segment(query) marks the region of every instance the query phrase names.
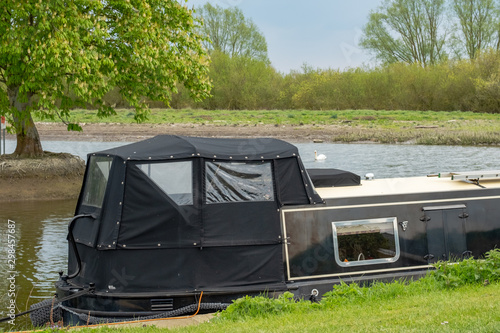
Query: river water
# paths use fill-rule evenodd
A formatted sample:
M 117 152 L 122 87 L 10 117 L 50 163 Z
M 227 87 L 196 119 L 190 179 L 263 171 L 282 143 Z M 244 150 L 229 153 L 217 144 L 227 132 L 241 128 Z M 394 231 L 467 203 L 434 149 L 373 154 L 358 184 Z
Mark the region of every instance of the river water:
M 52 296 L 54 292 L 53 284 L 58 278 L 58 271 L 66 272 L 67 250 L 67 224 L 73 214 L 76 202 L 71 200 L 43 202 L 43 201 L 0 204 L 0 317 L 5 317 L 9 312 L 8 307 L 12 299 L 16 307 L 16 312 L 24 311 L 30 305 Z M 302 144 L 297 144 L 306 168 L 336 168 L 351 171 L 362 176 L 370 171 L 378 178 L 421 176 L 441 172 L 487 170 L 500 169 L 500 147 L 427 146 L 409 145 L 349 144 Z M 56 152 L 69 152 L 85 159 L 88 153 L 127 144 L 122 142 L 82 142 L 44 141 L 44 150 Z M 0 330 L 17 330 L 29 327 L 28 317 L 24 316 L 15 320 L 15 327 L 7 323 L 0 324 Z M 314 161 L 314 150 L 328 157 L 323 161 Z M 7 140 L 6 145 L 7 154 L 14 150 L 15 142 Z M 15 263 L 7 260 L 10 253 L 15 257 Z M 15 297 L 11 297 L 11 286 L 15 287 Z
M 15 300 L 16 312 L 25 311 L 27 306 L 38 302 L 53 295 L 54 291 L 53 283 L 59 278 L 57 272 L 66 269 L 67 253 L 66 233 L 68 221 L 73 214 L 75 204 L 74 200 L 58 201 L 17 202 L 0 205 L 0 317 L 7 317 L 11 300 Z M 28 327 L 27 316 L 15 319 L 15 327 L 7 323 L 0 326 L 3 330 L 23 329 Z M 16 297 L 12 296 L 11 282 L 14 282 Z
M 500 147 L 473 147 L 451 146 L 401 145 L 379 144 L 332 144 L 296 143 L 306 168 L 335 168 L 350 171 L 362 176 L 369 172 L 374 173 L 376 178 L 408 177 L 413 176 L 424 176 L 432 173 L 460 171 L 491 170 L 500 169 Z M 44 150 L 55 152 L 67 152 L 79 156 L 85 160 L 88 153 L 117 147 L 128 143 L 121 142 L 79 142 L 57 141 L 43 141 Z M 12 153 L 15 148 L 15 141 L 7 139 L 6 146 L 7 153 Z M 315 161 L 314 156 L 315 149 L 320 154 L 326 155 L 326 161 Z

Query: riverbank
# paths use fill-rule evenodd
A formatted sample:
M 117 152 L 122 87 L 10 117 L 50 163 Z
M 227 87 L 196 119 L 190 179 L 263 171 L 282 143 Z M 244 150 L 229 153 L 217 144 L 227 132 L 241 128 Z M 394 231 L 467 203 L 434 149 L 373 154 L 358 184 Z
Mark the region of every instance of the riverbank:
M 192 123 L 184 124 L 149 124 L 109 123 L 85 123 L 81 124 L 83 131 L 79 132 L 68 132 L 65 124 L 59 123 L 38 122 L 37 127 L 42 140 L 73 141 L 116 141 L 131 142 L 143 140 L 154 136 L 163 134 L 189 136 L 230 138 L 229 137 L 247 138 L 262 137 L 272 137 L 284 140 L 299 142 L 306 142 L 315 140 L 332 141 L 332 135 L 337 133 L 346 135 L 347 131 L 341 130 L 333 126 L 321 127 L 317 127 L 309 125 L 299 127 L 287 126 L 278 126 L 266 124 L 251 127 L 247 126 L 222 126 L 210 124 L 208 125 Z
M 39 122 L 37 126 L 42 142 L 49 140 L 65 141 L 132 142 L 143 140 L 154 136 L 163 134 L 206 137 L 237 138 L 271 137 L 293 142 L 329 142 L 352 143 L 356 142 L 373 143 L 435 145 L 496 146 L 500 145 L 500 131 L 469 131 L 464 129 L 450 128 L 435 126 L 419 126 L 397 129 L 381 127 L 345 126 L 333 124 L 327 125 L 278 125 L 264 124 L 253 126 L 244 126 L 240 125 L 224 126 L 212 124 L 187 123 L 175 124 L 152 124 L 108 123 L 82 123 L 82 132 L 68 131 L 65 125 L 61 123 Z M 7 139 L 15 139 L 14 135 L 8 135 Z
M 8 156 L 4 156 L 0 157 L 0 202 L 43 200 L 72 199 L 76 199 L 79 194 L 85 169 L 85 162 L 78 157 L 64 153 L 47 153 L 42 158 L 32 159 L 14 159 Z
M 167 134 L 212 137 L 271 137 L 296 142 L 310 142 L 316 140 L 327 142 L 344 142 L 403 143 L 433 145 L 500 145 L 500 118 L 497 114 L 465 112 L 405 111 L 363 110 L 194 110 L 152 109 L 145 123 L 137 125 L 133 119 L 134 111 L 129 109 L 117 109 L 116 114 L 104 119 L 97 117 L 95 110 L 72 110 L 69 121 L 78 123 L 83 127 L 83 132 L 68 132 L 65 125 L 59 122 L 44 122 L 37 118 L 37 125 L 43 140 L 135 141 L 159 134 Z

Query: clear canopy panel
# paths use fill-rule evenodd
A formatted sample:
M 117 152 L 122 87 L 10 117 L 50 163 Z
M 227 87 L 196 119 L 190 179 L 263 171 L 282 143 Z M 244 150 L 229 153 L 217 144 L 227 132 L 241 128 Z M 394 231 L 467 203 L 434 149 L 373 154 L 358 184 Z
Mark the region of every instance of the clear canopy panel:
M 193 200 L 192 161 L 181 161 L 177 162 L 155 163 L 136 164 L 136 166 L 143 172 L 166 194 L 178 205 L 193 205 Z
M 205 162 L 206 192 L 206 203 L 211 204 L 229 202 L 260 201 L 274 201 L 274 192 L 271 162 Z

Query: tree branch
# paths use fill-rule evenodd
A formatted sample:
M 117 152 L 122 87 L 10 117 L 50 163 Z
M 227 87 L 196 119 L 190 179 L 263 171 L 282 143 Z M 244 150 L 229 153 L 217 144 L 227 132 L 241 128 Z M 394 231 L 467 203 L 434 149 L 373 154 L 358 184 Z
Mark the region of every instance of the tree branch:
M 63 124 L 68 125 L 70 124 L 67 120 L 63 119 L 59 112 L 56 110 L 58 109 L 54 110 L 57 116 L 61 121 Z

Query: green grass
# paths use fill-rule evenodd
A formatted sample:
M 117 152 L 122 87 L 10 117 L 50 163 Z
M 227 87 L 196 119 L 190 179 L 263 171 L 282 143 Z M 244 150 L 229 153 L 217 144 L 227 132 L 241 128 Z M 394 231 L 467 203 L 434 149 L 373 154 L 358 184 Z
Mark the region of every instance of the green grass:
M 356 110 L 328 111 L 294 110 L 194 110 L 152 109 L 146 122 L 154 124 L 167 123 L 200 123 L 218 125 L 247 125 L 274 124 L 278 123 L 286 125 L 321 125 L 376 126 L 392 128 L 412 128 L 416 126 L 437 126 L 453 128 L 473 128 L 486 126 L 498 130 L 500 126 L 500 115 L 488 113 L 479 113 L 455 111 L 456 112 L 414 111 Z M 98 118 L 94 110 L 72 110 L 69 121 L 76 122 L 97 123 L 101 122 L 116 123 L 134 123 L 133 117 L 134 113 L 133 109 L 117 109 L 115 115 L 108 118 Z M 34 118 L 38 121 L 44 120 L 39 117 Z
M 455 331 L 493 332 L 500 329 L 500 285 L 486 287 L 470 286 L 451 291 L 447 290 L 428 292 L 424 292 L 400 296 L 352 300 L 343 302 L 339 305 L 315 310 L 290 312 L 285 314 L 232 321 L 219 320 L 219 322 L 204 324 L 197 327 L 186 328 L 175 331 L 182 332 L 248 332 L 252 331 L 271 332 L 332 332 L 336 331 L 345 332 L 365 332 L 390 331 L 397 332 L 412 331 L 416 332 Z
M 222 127 L 227 126 L 256 127 L 264 125 L 289 126 L 298 129 L 304 126 L 308 126 L 307 131 L 328 131 L 333 142 L 345 142 L 366 141 L 382 143 L 409 143 L 429 145 L 500 145 L 500 114 L 455 111 L 454 112 L 416 111 L 356 110 L 329 111 L 289 110 L 194 110 L 152 109 L 145 123 L 152 124 L 185 124 L 215 126 Z M 117 123 L 130 124 L 134 123 L 134 111 L 130 109 L 118 109 L 115 114 L 108 118 L 98 118 L 95 111 L 89 110 L 72 110 L 68 122 L 79 123 Z M 59 121 L 59 120 L 43 119 L 35 115 L 35 121 Z

